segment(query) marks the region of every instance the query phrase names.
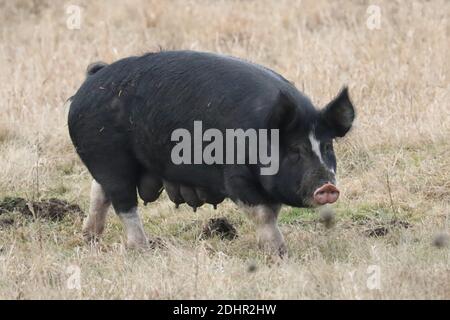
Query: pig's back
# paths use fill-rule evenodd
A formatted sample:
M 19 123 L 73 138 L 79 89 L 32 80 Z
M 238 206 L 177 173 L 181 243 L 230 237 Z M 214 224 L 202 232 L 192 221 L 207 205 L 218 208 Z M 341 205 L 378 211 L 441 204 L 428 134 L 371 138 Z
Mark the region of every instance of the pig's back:
M 237 128 L 265 128 L 267 117 L 281 90 L 289 92 L 294 96 L 300 93 L 283 77 L 264 67 L 232 57 L 209 53 L 186 51 L 167 51 L 122 59 L 102 69 L 87 79 L 73 98 L 69 118 L 69 125 L 76 141 L 86 140 L 91 128 L 97 136 L 100 129 L 105 145 L 108 141 L 118 146 L 123 146 L 132 151 L 137 159 L 152 171 L 169 172 L 174 169 L 170 161 L 170 154 L 175 142 L 171 142 L 171 135 L 174 130 L 183 128 L 193 132 L 194 121 L 201 121 L 203 129 L 215 128 L 221 130 Z M 199 176 L 207 170 L 215 176 L 221 175 L 221 169 L 210 165 L 208 169 L 195 166 L 188 169 L 199 172 L 193 176 Z M 81 132 L 82 137 L 76 138 L 77 132 Z M 99 150 L 93 144 L 91 150 Z M 181 166 L 176 170 L 187 170 Z M 90 149 L 85 143 L 84 150 Z

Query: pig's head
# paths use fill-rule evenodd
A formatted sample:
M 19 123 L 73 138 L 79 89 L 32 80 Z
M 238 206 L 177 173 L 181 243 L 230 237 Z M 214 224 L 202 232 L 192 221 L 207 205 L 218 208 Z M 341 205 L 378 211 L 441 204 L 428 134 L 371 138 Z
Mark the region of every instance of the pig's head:
M 339 191 L 336 186 L 336 159 L 333 147 L 334 138 L 345 136 L 351 127 L 355 116 L 354 108 L 348 95 L 348 91 L 345 87 L 334 100 L 321 110 L 315 109 L 305 97 L 293 97 L 286 94 L 281 94 L 271 116 L 269 117 L 270 127 L 279 129 L 279 169 L 277 174 L 270 176 L 260 176 L 263 187 L 274 199 L 288 205 L 300 207 L 312 207 L 335 202 L 339 196 Z

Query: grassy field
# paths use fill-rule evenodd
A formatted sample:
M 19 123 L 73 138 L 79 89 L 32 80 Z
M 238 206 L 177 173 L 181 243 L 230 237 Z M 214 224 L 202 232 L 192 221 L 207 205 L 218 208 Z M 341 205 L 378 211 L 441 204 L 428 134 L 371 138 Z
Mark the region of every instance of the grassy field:
M 292 81 L 320 107 L 330 100 L 346 83 L 358 113 L 354 131 L 335 144 L 338 162 L 338 182 L 343 195 L 335 206 L 336 224 L 328 229 L 321 224 L 316 211 L 284 207 L 279 225 L 287 241 L 289 257 L 276 263 L 257 249 L 253 225 L 231 202 L 225 202 L 215 211 L 207 205 L 194 212 L 185 206 L 176 211 L 164 193 L 160 200 L 141 209 L 146 231 L 167 241 L 169 248 L 143 252 L 125 251 L 122 226 L 111 211 L 104 237 L 98 246 L 84 245 L 81 234 L 82 216 L 68 215 L 59 221 L 24 216 L 17 212 L 0 212 L 0 298 L 13 299 L 55 298 L 156 299 L 253 298 L 257 299 L 338 298 L 352 299 L 427 298 L 450 299 L 450 247 L 436 247 L 436 235 L 450 232 L 450 79 L 449 53 L 450 49 L 449 1 L 273 1 L 161 1 L 18 1 L 0 1 L 0 201 L 9 195 L 33 201 L 55 197 L 78 205 L 86 212 L 91 178 L 75 153 L 68 135 L 65 102 L 83 82 L 86 65 L 97 60 L 111 62 L 126 56 L 163 49 L 193 49 L 231 54 L 268 66 Z M 226 217 L 237 229 L 238 239 L 200 238 L 202 226 L 210 217 Z M 80 29 L 74 29 L 73 8 L 77 4 L 81 10 Z M 372 29 L 372 13 L 380 9 L 380 25 Z

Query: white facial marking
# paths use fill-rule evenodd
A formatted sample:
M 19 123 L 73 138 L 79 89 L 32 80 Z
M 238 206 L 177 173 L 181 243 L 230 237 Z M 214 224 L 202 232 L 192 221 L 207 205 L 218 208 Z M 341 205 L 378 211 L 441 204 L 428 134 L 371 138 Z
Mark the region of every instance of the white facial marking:
M 311 133 L 310 131 L 309 138 L 312 148 L 313 151 L 319 159 L 322 164 L 324 164 L 324 161 L 323 161 L 320 149 L 320 141 L 317 140 L 314 135 L 312 131 Z
M 316 139 L 315 135 L 314 134 L 312 130 L 309 134 L 309 138 L 313 152 L 315 153 L 321 163 L 326 169 L 334 174 L 335 174 L 335 172 L 333 168 L 329 168 L 325 163 L 323 160 L 322 155 L 320 149 L 320 141 Z

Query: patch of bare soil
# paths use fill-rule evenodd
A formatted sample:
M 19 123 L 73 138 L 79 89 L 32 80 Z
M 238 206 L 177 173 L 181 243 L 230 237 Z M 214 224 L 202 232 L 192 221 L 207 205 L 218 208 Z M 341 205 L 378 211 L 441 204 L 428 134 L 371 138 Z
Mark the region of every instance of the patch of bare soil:
M 210 238 L 216 235 L 223 239 L 234 240 L 237 236 L 237 232 L 233 225 L 225 218 L 221 217 L 222 218 L 212 218 L 204 225 L 202 233 L 202 238 Z
M 0 227 L 4 226 L 8 226 L 13 224 L 14 222 L 14 218 L 10 217 L 8 217 L 0 216 Z
M 68 215 L 75 215 L 82 216 L 83 212 L 78 205 L 70 203 L 64 200 L 54 198 L 46 199 L 39 201 L 29 201 L 23 198 L 17 197 L 6 197 L 0 201 L 0 225 L 14 224 L 14 214 L 20 214 L 28 218 L 41 218 L 54 221 L 58 221 Z
M 366 225 L 366 229 L 364 230 L 364 234 L 369 237 L 381 237 L 385 236 L 394 229 L 407 229 L 413 226 L 409 222 L 401 220 L 393 219 L 384 222 L 376 221 L 370 221 Z

